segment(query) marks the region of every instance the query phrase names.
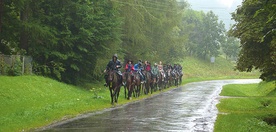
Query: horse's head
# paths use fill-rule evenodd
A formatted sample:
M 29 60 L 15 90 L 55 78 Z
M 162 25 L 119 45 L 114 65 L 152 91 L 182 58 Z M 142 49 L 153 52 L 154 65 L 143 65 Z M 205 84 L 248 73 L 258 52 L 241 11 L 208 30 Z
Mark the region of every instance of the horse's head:
M 115 71 L 112 70 L 108 71 L 108 80 L 109 82 L 113 81 L 114 76 L 114 72 Z

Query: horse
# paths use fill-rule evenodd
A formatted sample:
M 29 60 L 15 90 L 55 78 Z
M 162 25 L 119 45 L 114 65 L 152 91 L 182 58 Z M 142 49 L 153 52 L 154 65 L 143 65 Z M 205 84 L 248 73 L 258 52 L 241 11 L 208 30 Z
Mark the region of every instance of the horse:
M 162 87 L 166 88 L 169 88 L 170 87 L 169 84 L 169 77 L 168 79 L 169 75 L 169 70 L 164 70 L 164 76 L 165 74 L 164 79 L 163 85 L 165 85 Z
M 124 72 L 123 75 L 123 80 L 125 83 L 124 89 L 125 91 L 125 98 L 130 99 L 131 99 L 131 97 L 133 90 L 133 83 L 132 85 L 133 78 L 131 73 L 129 72 Z M 128 92 L 128 96 L 127 94 Z
M 178 73 L 174 70 L 173 72 L 174 74 L 174 85 L 177 86 L 178 86 L 178 83 L 179 79 L 178 81 L 179 77 Z
M 183 73 L 181 69 L 179 72 L 179 84 L 183 83 L 182 82 Z
M 135 96 L 136 98 L 140 96 L 141 84 L 140 74 L 137 72 L 135 72 L 134 75 L 133 83 L 132 83 L 134 86 L 134 92 L 133 90 L 134 94 L 134 98 Z
M 153 73 L 152 77 L 151 88 L 151 93 L 152 95 L 153 91 L 156 91 L 157 90 L 158 76 L 159 75 L 154 75 Z
M 160 92 L 163 88 L 165 84 L 165 79 L 164 75 L 165 73 L 162 74 L 160 71 L 159 73 L 158 77 L 159 75 L 158 84 L 159 90 Z
M 116 70 L 109 70 L 108 73 L 107 85 L 108 85 L 110 92 L 111 100 L 111 104 L 114 104 L 114 102 L 117 103 L 118 101 L 119 94 L 121 85 L 119 81 L 120 80 Z
M 151 73 L 147 71 L 145 71 L 144 74 L 146 78 L 146 80 L 144 92 L 146 95 L 149 93 L 150 86 L 152 82 L 152 80 Z
M 172 71 L 170 70 L 166 71 L 168 72 L 167 75 L 168 87 L 171 87 L 173 82 L 173 78 Z

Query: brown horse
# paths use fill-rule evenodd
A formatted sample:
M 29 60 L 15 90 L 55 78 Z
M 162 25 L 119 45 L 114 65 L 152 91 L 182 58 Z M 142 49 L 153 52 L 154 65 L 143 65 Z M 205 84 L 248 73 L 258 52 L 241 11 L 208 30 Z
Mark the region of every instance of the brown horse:
M 181 71 L 179 71 L 179 82 L 180 86 L 182 82 L 183 72 Z
M 178 83 L 179 79 L 179 76 L 177 72 L 176 71 L 172 71 L 174 72 L 174 85 L 177 86 L 179 85 L 179 81 Z
M 123 75 L 123 81 L 124 81 L 126 85 L 124 86 L 125 92 L 125 98 L 130 99 L 131 99 L 131 97 L 133 90 L 133 82 L 132 84 L 133 78 L 130 72 L 124 72 Z M 128 92 L 128 96 L 127 94 Z
M 108 70 L 108 75 L 107 84 L 109 88 L 111 97 L 111 104 L 114 104 L 114 100 L 116 104 L 118 101 L 119 94 L 120 90 L 120 87 L 119 76 L 115 70 L 110 70 L 109 72 Z
M 152 80 L 151 73 L 147 71 L 145 71 L 144 74 L 146 78 L 146 80 L 144 92 L 146 95 L 149 93 L 151 82 L 152 84 Z
M 157 89 L 158 75 L 152 75 L 151 89 L 151 95 L 153 92 L 154 91 L 158 90 Z
M 173 77 L 171 71 L 172 70 L 168 70 L 167 79 L 168 77 L 167 81 L 168 79 L 168 87 L 171 87 L 173 84 Z
M 134 98 L 135 96 L 136 98 L 140 96 L 141 84 L 140 74 L 137 72 L 134 73 L 133 83 L 134 87 L 134 92 L 133 90 L 134 94 Z
M 162 74 L 160 71 L 158 77 L 159 77 L 158 82 L 158 87 L 160 92 L 162 89 L 164 89 L 165 83 L 165 79 L 164 75 L 165 73 Z

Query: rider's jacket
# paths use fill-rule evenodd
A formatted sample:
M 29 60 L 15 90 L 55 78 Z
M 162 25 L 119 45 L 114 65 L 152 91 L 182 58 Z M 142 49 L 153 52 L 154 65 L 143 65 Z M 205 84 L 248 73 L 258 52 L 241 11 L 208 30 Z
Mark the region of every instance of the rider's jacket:
M 153 66 L 151 69 L 153 75 L 158 75 L 159 71 L 157 66 Z
M 111 60 L 110 60 L 106 67 L 107 70 L 119 70 L 117 69 L 121 68 L 121 62 L 118 60 L 115 61 Z
M 143 69 L 143 67 L 138 63 L 134 65 L 134 71 L 142 71 Z
M 146 71 L 151 71 L 151 65 L 147 64 L 145 68 Z
M 134 66 L 131 64 L 126 64 L 125 68 L 126 72 L 130 72 L 134 70 Z

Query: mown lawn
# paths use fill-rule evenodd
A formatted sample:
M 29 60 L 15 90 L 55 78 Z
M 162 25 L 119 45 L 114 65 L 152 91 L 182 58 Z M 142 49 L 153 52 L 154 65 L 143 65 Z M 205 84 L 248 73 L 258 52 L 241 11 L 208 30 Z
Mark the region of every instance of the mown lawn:
M 276 95 L 276 86 L 274 82 L 262 82 L 258 84 L 232 84 L 224 86 L 222 91 L 220 95 L 223 96 L 229 96 L 233 98 L 225 98 L 221 99 L 219 104 L 217 106 L 219 113 L 215 125 L 215 131 L 219 132 L 223 131 L 224 132 L 234 132 L 232 131 L 239 132 L 252 131 L 257 132 L 258 131 L 267 132 L 276 132 Z

